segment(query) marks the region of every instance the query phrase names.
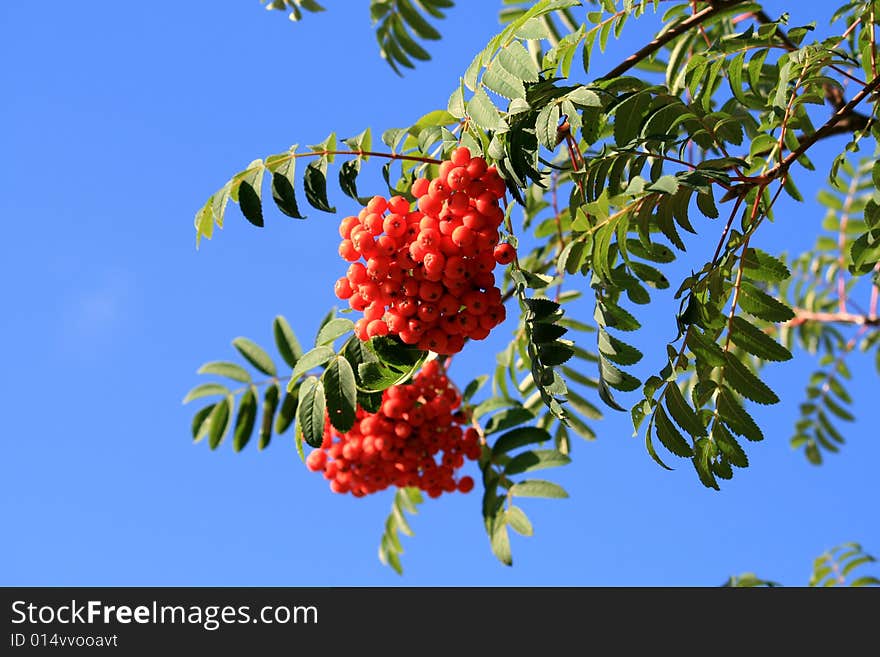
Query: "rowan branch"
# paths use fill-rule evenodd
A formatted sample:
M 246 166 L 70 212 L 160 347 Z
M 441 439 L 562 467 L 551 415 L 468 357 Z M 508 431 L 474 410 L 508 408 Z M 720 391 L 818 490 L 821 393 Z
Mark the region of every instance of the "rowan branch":
M 851 324 L 861 326 L 880 326 L 880 317 L 844 312 L 816 312 L 795 308 L 795 318 L 785 323 L 789 326 L 797 326 L 809 322 L 832 323 Z
M 743 0 L 719 0 L 699 12 L 692 15 L 688 18 L 656 37 L 649 43 L 626 59 L 598 80 L 606 80 L 618 77 L 657 51 L 670 41 L 696 27 L 700 26 L 709 19 L 728 8 L 744 3 Z
M 851 116 L 855 108 L 867 97 L 880 87 L 880 76 L 876 76 L 847 103 L 832 115 L 830 119 L 814 133 L 802 139 L 798 148 L 790 153 L 786 158 L 767 173 L 765 178 L 774 179 L 785 173 L 795 161 L 799 158 L 813 145 L 820 140 L 835 134 L 835 128 L 843 120 Z

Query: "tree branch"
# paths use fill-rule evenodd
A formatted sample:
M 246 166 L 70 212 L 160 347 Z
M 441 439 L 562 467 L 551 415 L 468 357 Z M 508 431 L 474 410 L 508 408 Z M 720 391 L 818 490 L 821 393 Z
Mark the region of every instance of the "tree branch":
M 833 323 L 852 324 L 860 326 L 880 326 L 880 317 L 856 314 L 845 312 L 816 312 L 795 308 L 795 318 L 786 323 L 789 326 L 797 326 L 808 322 Z
M 698 26 L 717 14 L 729 8 L 743 3 L 743 0 L 717 0 L 704 9 L 664 32 L 638 51 L 630 56 L 598 80 L 606 80 L 618 77 L 661 48 L 668 42 L 693 28 Z
M 813 145 L 818 141 L 835 133 L 835 130 L 839 123 L 851 115 L 855 107 L 873 92 L 880 87 L 880 76 L 876 76 L 847 103 L 842 107 L 818 130 L 811 135 L 807 136 L 802 139 L 798 148 L 792 152 L 781 162 L 766 174 L 767 179 L 774 179 L 785 173 L 791 165 Z

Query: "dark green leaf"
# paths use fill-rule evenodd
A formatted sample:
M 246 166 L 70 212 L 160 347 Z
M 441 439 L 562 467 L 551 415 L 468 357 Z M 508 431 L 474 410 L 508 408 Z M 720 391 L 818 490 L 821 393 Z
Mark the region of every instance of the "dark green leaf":
M 742 309 L 754 316 L 769 322 L 785 322 L 794 318 L 794 312 L 785 304 L 770 296 L 766 292 L 744 281 L 741 286 L 741 292 L 739 298 L 739 304 Z
M 748 467 L 749 464 L 747 456 L 741 446 L 732 434 L 727 430 L 723 424 L 717 422 L 713 425 L 712 436 L 721 451 L 732 465 L 742 468 Z
M 307 444 L 315 449 L 322 445 L 325 424 L 325 396 L 322 382 L 313 375 L 304 380 L 300 388 L 297 412 L 298 429 Z
M 732 342 L 749 353 L 754 355 L 764 360 L 777 361 L 784 361 L 789 360 L 793 357 L 790 351 L 751 323 L 738 316 L 732 319 L 730 337 Z
M 724 371 L 726 380 L 731 386 L 735 390 L 745 397 L 761 404 L 776 404 L 780 399 L 768 386 L 755 376 L 748 367 L 744 364 L 731 352 L 725 352 L 725 366 Z
M 712 441 L 707 438 L 699 438 L 695 445 L 695 452 L 693 458 L 693 463 L 698 474 L 700 480 L 705 486 L 716 490 L 720 490 L 715 477 L 711 464 L 711 460 L 714 455 L 714 447 Z
M 327 197 L 326 166 L 319 161 L 314 161 L 307 166 L 304 178 L 306 198 L 310 205 L 317 209 L 331 214 L 336 212 L 336 208 L 329 205 Z
M 610 360 L 621 365 L 633 365 L 640 361 L 642 357 L 642 353 L 637 349 L 625 343 L 611 335 L 601 327 L 598 336 L 598 348 L 601 353 Z
M 278 315 L 273 322 L 273 332 L 276 345 L 283 359 L 291 368 L 295 367 L 297 361 L 302 355 L 302 349 L 293 331 L 284 316 Z
M 286 394 L 280 408 L 275 424 L 275 432 L 280 435 L 284 433 L 294 421 L 298 404 L 299 392 L 299 386 L 295 386 L 291 391 Z
M 764 439 L 763 433 L 758 425 L 732 394 L 723 388 L 717 397 L 717 407 L 720 417 L 729 428 L 736 433 L 752 441 L 760 441 Z
M 790 272 L 787 266 L 783 262 L 761 250 L 749 247 L 746 251 L 742 260 L 742 265 L 745 269 L 745 273 L 752 279 L 774 283 L 784 281 L 790 277 Z
M 388 336 L 374 337 L 370 342 L 373 350 L 382 362 L 397 367 L 406 369 L 415 367 L 423 361 L 426 356 L 426 352 L 409 345 L 402 343 L 399 339 Z
M 238 191 L 238 199 L 242 213 L 249 222 L 258 227 L 263 227 L 264 225 L 260 192 L 260 187 L 255 187 L 246 181 L 241 181 Z
M 533 450 L 522 452 L 513 457 L 504 467 L 505 474 L 509 475 L 513 475 L 535 470 L 561 466 L 570 463 L 571 459 L 567 456 L 555 450 Z
M 656 435 L 663 445 L 672 453 L 678 456 L 685 457 L 690 457 L 694 454 L 692 448 L 672 423 L 663 409 L 662 404 L 656 407 L 655 421 Z
M 469 402 L 473 395 L 488 381 L 489 377 L 488 375 L 480 375 L 468 383 L 462 394 L 462 402 L 465 403 Z
M 242 450 L 250 440 L 255 424 L 257 408 L 255 388 L 251 385 L 242 396 L 240 402 L 233 435 L 233 447 L 234 451 L 238 452 Z
M 488 420 L 484 433 L 490 435 L 514 426 L 533 420 L 535 416 L 533 412 L 521 406 L 505 409 L 495 414 Z
M 538 344 L 537 349 L 538 355 L 544 366 L 558 366 L 568 361 L 574 354 L 573 347 L 562 341 L 556 341 L 549 344 Z
M 262 417 L 259 433 L 259 443 L 258 447 L 260 450 L 264 449 L 269 445 L 271 438 L 274 416 L 278 406 L 280 395 L 280 389 L 278 385 L 274 383 L 267 387 L 263 398 Z
M 665 390 L 665 397 L 667 408 L 672 417 L 679 426 L 692 436 L 706 436 L 706 430 L 702 422 L 699 418 L 696 413 L 685 400 L 677 384 L 673 381 L 668 384 Z
M 208 419 L 216 404 L 211 404 L 199 410 L 194 416 L 191 425 L 192 436 L 195 442 L 197 442 L 202 439 L 209 429 L 210 424 Z
M 534 444 L 545 443 L 551 440 L 551 436 L 546 430 L 533 427 L 522 427 L 512 430 L 504 434 L 497 439 L 492 447 L 493 454 L 500 454 L 508 452 L 529 444 Z
M 336 356 L 327 366 L 322 376 L 327 409 L 331 424 L 341 433 L 348 432 L 354 424 L 357 404 L 357 391 L 354 374 L 350 364 L 342 356 Z
M 217 403 L 214 407 L 208 419 L 209 425 L 208 435 L 209 441 L 209 445 L 212 450 L 217 448 L 222 441 L 228 431 L 231 412 L 230 403 L 230 398 L 226 397 Z
M 601 400 L 608 406 L 613 409 L 620 411 L 625 411 L 626 409 L 618 404 L 615 400 L 607 383 L 604 379 L 600 378 L 598 392 Z

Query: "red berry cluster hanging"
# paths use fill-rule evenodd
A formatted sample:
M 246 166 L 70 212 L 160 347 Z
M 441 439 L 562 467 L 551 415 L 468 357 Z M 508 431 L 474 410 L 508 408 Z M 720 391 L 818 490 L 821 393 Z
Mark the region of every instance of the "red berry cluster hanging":
M 346 276 L 337 280 L 335 294 L 365 315 L 356 322 L 355 331 L 361 340 L 389 334 L 397 335 L 404 343 L 441 354 L 453 354 L 462 350 L 466 338 L 478 340 L 486 338 L 491 330 L 505 319 L 505 311 L 493 272 L 495 264 L 509 264 L 515 255 L 511 245 L 499 243 L 498 230 L 505 216 L 499 204 L 506 188 L 494 167 L 488 167 L 483 157 L 472 157 L 467 147 L 459 147 L 440 165 L 438 178 L 414 180 L 411 191 L 417 199 L 416 211 L 404 197 L 373 197 L 359 215 L 345 218 L 340 224 L 340 255 L 351 263 Z
M 359 407 L 353 428 L 342 435 L 327 422 L 321 447 L 311 452 L 305 462 L 311 471 L 322 471 L 334 492 L 352 494 L 359 497 L 393 486 L 416 487 L 425 491 L 431 497 L 437 497 L 444 492 L 468 492 L 475 486 L 471 476 L 456 477 L 456 472 L 467 459 L 477 460 L 481 452 L 478 434 L 474 428 L 462 429 L 465 419 L 455 410 L 461 405 L 461 396 L 436 360 L 428 362 L 409 384 L 393 386 L 384 391 L 380 411 L 370 414 Z

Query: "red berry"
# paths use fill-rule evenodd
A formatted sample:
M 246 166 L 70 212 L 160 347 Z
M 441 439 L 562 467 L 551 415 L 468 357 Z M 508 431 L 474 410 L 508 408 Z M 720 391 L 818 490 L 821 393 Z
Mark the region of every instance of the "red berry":
M 469 149 L 464 146 L 460 146 L 451 153 L 450 160 L 455 166 L 467 166 L 471 161 L 471 154 Z
M 505 265 L 510 264 L 515 258 L 516 253 L 512 245 L 508 243 L 501 243 L 494 248 L 493 255 L 495 260 L 498 264 Z

